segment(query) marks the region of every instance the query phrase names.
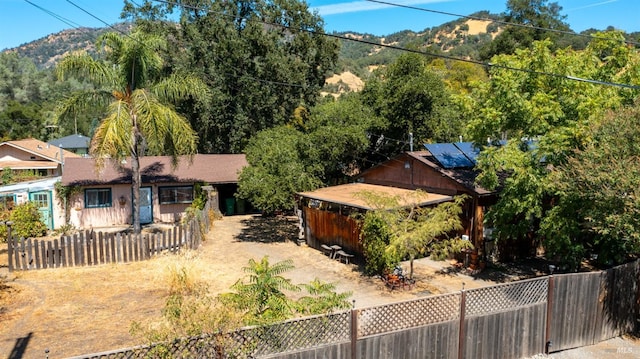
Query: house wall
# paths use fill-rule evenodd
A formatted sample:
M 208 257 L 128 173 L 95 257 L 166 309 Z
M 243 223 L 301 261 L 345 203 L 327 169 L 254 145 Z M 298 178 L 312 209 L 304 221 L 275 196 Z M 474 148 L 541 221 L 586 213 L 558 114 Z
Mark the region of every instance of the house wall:
M 469 193 L 468 189 L 437 171 L 414 159 L 407 156 L 400 156 L 382 165 L 369 170 L 360 177 L 365 183 L 384 185 L 393 185 L 410 189 L 422 188 L 430 192 L 452 195 L 463 193 Z
M 36 191 L 31 191 L 28 187 L 28 185 L 25 185 L 25 188 L 16 190 L 12 193 L 3 193 L 3 195 L 10 195 L 14 197 L 14 201 L 15 205 L 19 205 L 28 202 L 30 199 L 29 194 L 32 192 L 39 192 L 46 191 L 50 193 L 51 205 L 51 214 L 53 222 L 53 229 L 57 229 L 65 224 L 64 211 L 64 203 L 57 197 L 56 192 L 52 185 L 52 188 L 41 189 L 41 188 Z
M 85 186 L 80 194 L 75 197 L 71 208 L 71 222 L 76 228 L 107 227 L 117 225 L 128 225 L 132 224 L 132 195 L 131 184 L 119 184 L 115 185 L 107 185 Z M 190 203 L 172 204 L 159 204 L 158 188 L 168 186 L 192 185 L 183 183 L 163 183 L 161 184 L 143 184 L 142 187 L 151 187 L 152 191 L 152 200 L 153 222 L 174 223 L 179 222 L 182 218 L 186 209 L 191 205 Z M 84 201 L 85 199 L 85 194 L 84 190 L 89 188 L 111 188 L 112 192 L 112 206 L 99 208 L 86 208 Z M 120 201 L 121 197 L 124 201 L 121 205 Z
M 75 196 L 71 202 L 70 222 L 77 228 L 110 227 L 108 226 L 131 224 L 131 185 L 99 185 L 97 186 L 89 186 L 83 187 L 81 192 Z M 111 207 L 89 208 L 85 208 L 85 190 L 90 188 L 111 188 L 112 194 L 112 203 Z M 121 206 L 118 200 L 122 195 L 127 201 Z

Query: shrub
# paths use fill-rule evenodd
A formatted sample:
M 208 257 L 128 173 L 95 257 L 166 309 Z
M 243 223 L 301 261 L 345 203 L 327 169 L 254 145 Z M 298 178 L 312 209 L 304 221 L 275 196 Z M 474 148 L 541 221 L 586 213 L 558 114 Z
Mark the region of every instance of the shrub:
M 30 237 L 38 237 L 46 234 L 47 228 L 41 218 L 41 216 L 35 203 L 29 202 L 24 203 L 16 206 L 11 212 L 9 218 L 13 222 L 12 229 L 12 236 L 19 237 L 25 238 Z

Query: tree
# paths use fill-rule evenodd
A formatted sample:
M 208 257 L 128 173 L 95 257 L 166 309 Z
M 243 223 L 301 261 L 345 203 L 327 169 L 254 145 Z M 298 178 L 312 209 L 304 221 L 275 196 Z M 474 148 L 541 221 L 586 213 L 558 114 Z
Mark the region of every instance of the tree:
M 165 41 L 160 37 L 135 31 L 125 37 L 115 33 L 106 33 L 100 37 L 97 44 L 104 52 L 106 60 L 95 60 L 85 52 L 76 52 L 65 57 L 56 68 L 59 77 L 74 76 L 84 79 L 95 84 L 95 90 L 74 93 L 65 100 L 60 109 L 60 117 L 71 116 L 93 106 L 104 106 L 106 114 L 96 131 L 91 143 L 90 153 L 95 157 L 97 166 L 101 168 L 108 157 L 117 164 L 130 155 L 132 173 L 133 213 L 133 226 L 135 233 L 140 231 L 139 203 L 140 177 L 140 158 L 148 153 L 155 154 L 171 155 L 175 165 L 178 155 L 195 153 L 197 145 L 197 135 L 190 126 L 188 120 L 177 113 L 167 102 L 188 98 L 196 99 L 206 95 L 208 91 L 202 82 L 190 75 L 175 73 L 163 78 L 161 71 L 163 63 L 158 52 L 164 50 Z
M 636 70 L 640 59 L 639 51 L 627 47 L 618 40 L 623 37 L 619 32 L 599 34 L 583 52 L 567 49 L 552 51 L 550 41 L 535 42 L 530 49 L 517 50 L 515 55 L 494 56 L 493 64 L 526 70 L 516 71 L 494 67 L 490 71 L 490 81 L 479 85 L 473 93 L 469 113 L 474 115 L 467 128 L 468 135 L 478 144 L 483 145 L 489 141 L 506 140 L 505 146 L 486 146 L 478 160 L 478 167 L 481 171 L 478 181 L 486 188 L 500 188 L 500 199 L 488 212 L 486 218 L 496 229 L 494 233 L 499 240 L 515 240 L 530 235 L 537 235 L 540 223 L 547 215 L 554 197 L 564 195 L 554 190 L 550 169 L 564 164 L 575 149 L 581 149 L 588 140 L 588 129 L 609 109 L 614 109 L 630 104 L 640 91 L 616 86 L 605 86 L 606 82 L 627 84 L 638 83 L 640 76 Z M 564 75 L 603 82 L 597 85 L 556 75 Z
M 547 31 L 546 29 L 569 31 L 569 26 L 563 21 L 567 17 L 560 14 L 562 7 L 555 2 L 550 3 L 546 0 L 507 0 L 507 10 L 504 16 L 504 21 L 517 24 L 530 26 L 531 27 L 517 26 L 507 26 L 495 39 L 483 47 L 480 51 L 480 55 L 483 60 L 489 60 L 494 56 L 500 54 L 514 54 L 517 49 L 529 48 L 535 41 L 550 39 L 554 43 L 560 36 L 555 32 Z
M 416 54 L 406 54 L 401 56 L 391 65 L 368 80 L 362 93 L 363 103 L 373 109 L 374 113 L 385 120 L 384 130 L 373 141 L 380 141 L 383 145 L 377 145 L 376 151 L 382 154 L 382 158 L 370 158 L 376 162 L 404 150 L 410 150 L 407 141 L 411 132 L 417 143 L 451 141 L 458 138 L 462 130 L 461 120 L 453 110 L 450 95 L 441 77 L 430 68 L 426 57 Z
M 637 139 L 640 138 L 640 107 L 637 105 L 609 113 L 600 121 L 595 122 L 587 131 L 588 141 L 583 148 L 571 153 L 565 163 L 555 168 L 550 175 L 552 193 L 556 194 L 557 201 L 542 222 L 541 227 L 546 239 L 546 248 L 550 255 L 565 258 L 579 259 L 592 256 L 597 257 L 597 262 L 604 265 L 623 264 L 628 258 L 640 255 L 640 181 L 640 146 Z M 574 268 L 578 263 L 570 262 Z
M 467 196 L 456 196 L 453 202 L 446 202 L 433 207 L 423 207 L 418 204 L 425 200 L 428 194 L 418 191 L 414 198 L 404 198 L 397 196 L 383 196 L 369 192 L 359 194 L 373 209 L 365 214 L 364 224 L 373 223 L 378 227 L 383 226 L 377 232 L 382 233 L 388 237 L 388 243 L 385 247 L 387 258 L 396 259 L 408 258 L 410 262 L 409 280 L 413 278 L 413 265 L 414 259 L 423 256 L 429 255 L 436 244 L 440 244 L 440 252 L 443 246 L 449 247 L 449 252 L 453 253 L 472 246 L 470 242 L 459 239 L 450 240 L 450 236 L 453 232 L 463 229 L 460 217 L 462 210 L 462 205 Z M 363 227 L 363 232 L 367 234 L 376 233 L 367 227 Z M 363 242 L 367 243 L 370 239 L 362 237 Z
M 312 190 L 321 186 L 320 171 L 319 165 L 307 163 L 299 149 L 304 145 L 304 135 L 289 127 L 282 126 L 277 128 L 262 131 L 252 138 L 246 149 L 246 155 L 249 166 L 243 169 L 239 177 L 238 196 L 248 200 L 265 214 L 270 215 L 279 210 L 293 209 L 294 204 L 293 194 L 300 191 Z
M 143 19 L 155 20 L 175 11 L 180 13 L 180 27 L 171 24 L 161 30 L 175 40 L 174 52 L 170 54 L 171 68 L 194 68 L 215 94 L 205 105 L 188 102 L 181 103 L 180 108 L 193 115 L 192 124 L 201 133 L 200 152 L 242 152 L 250 139 L 260 131 L 286 124 L 298 106 L 308 107 L 315 104 L 328 72 L 332 70 L 338 59 L 338 42 L 324 35 L 322 18 L 309 11 L 308 4 L 296 0 L 266 1 L 241 1 L 180 0 L 157 5 L 150 1 L 144 1 L 141 9 L 129 1 L 127 11 Z M 150 30 L 157 33 L 157 27 Z
M 311 109 L 299 108 L 294 117 L 288 125 L 261 131 L 250 141 L 246 149 L 248 165 L 240 174 L 238 196 L 247 199 L 257 208 L 268 214 L 281 210 L 291 210 L 294 206 L 294 193 L 313 190 L 326 185 L 344 182 L 349 175 L 363 165 L 362 159 L 369 148 L 369 139 L 367 134 L 379 128 L 382 121 L 367 107 L 363 105 L 355 94 L 338 101 L 328 101 Z

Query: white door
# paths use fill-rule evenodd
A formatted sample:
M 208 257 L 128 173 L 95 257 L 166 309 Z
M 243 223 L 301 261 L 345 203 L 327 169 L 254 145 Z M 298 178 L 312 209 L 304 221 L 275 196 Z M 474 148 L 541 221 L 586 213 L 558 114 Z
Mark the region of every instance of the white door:
M 152 196 L 152 187 L 140 187 L 140 200 L 139 198 L 140 205 L 140 224 L 147 224 L 153 222 Z

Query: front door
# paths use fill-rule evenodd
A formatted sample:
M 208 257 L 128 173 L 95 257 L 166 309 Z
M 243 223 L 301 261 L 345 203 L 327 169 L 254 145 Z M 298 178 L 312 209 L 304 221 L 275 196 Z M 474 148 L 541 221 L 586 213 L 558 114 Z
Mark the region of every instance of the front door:
M 41 191 L 37 192 L 33 192 L 29 194 L 30 201 L 34 203 L 38 209 L 42 220 L 48 229 L 53 229 L 52 205 L 51 200 L 51 191 Z
M 152 187 L 140 187 L 140 224 L 147 224 L 153 222 L 152 197 Z

